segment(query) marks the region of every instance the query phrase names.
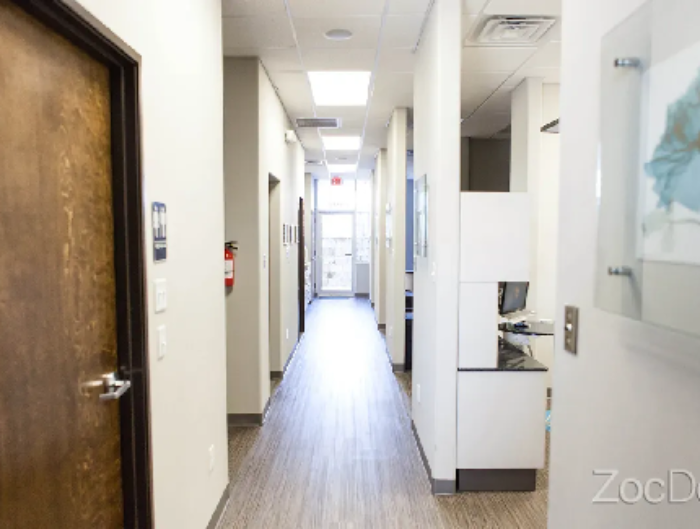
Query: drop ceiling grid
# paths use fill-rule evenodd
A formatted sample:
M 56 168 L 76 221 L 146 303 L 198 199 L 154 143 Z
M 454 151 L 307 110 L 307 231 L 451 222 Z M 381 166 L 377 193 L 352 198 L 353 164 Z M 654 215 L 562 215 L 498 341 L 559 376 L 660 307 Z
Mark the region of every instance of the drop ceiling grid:
M 462 115 L 465 120 L 462 126 L 462 135 L 473 135 L 481 137 L 491 137 L 504 127 L 503 123 L 509 121 L 510 111 L 510 93 L 526 77 L 541 77 L 547 82 L 558 82 L 559 76 L 561 22 L 559 21 L 534 46 L 512 47 L 479 46 L 467 45 L 462 49 Z M 520 0 L 512 0 L 519 2 L 517 11 L 503 11 L 497 14 L 521 15 L 529 13 L 535 9 L 543 9 L 542 13 L 553 17 L 560 11 L 558 7 L 560 0 L 529 0 L 525 3 Z M 495 2 L 499 6 L 515 6 L 507 3 L 511 0 L 492 0 L 483 6 L 484 13 L 492 12 Z M 473 3 L 478 0 L 466 0 Z

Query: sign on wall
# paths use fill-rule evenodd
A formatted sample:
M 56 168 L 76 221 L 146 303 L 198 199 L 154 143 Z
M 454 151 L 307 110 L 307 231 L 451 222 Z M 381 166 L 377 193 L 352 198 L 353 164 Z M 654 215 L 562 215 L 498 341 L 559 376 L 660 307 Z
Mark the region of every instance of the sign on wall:
M 162 262 L 166 260 L 167 254 L 167 225 L 166 206 L 164 203 L 154 202 L 152 204 L 152 218 L 153 240 L 153 250 L 154 262 Z

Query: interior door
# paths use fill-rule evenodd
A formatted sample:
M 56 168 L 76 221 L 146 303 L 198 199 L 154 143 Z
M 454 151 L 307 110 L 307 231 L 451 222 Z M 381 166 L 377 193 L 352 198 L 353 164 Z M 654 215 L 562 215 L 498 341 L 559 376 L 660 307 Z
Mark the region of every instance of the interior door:
M 299 197 L 298 224 L 298 231 L 299 235 L 298 246 L 298 293 L 299 333 L 305 333 L 306 292 L 306 276 L 305 235 L 305 222 L 304 199 Z
M 101 399 L 104 389 L 103 376 L 117 371 L 114 242 L 110 123 L 110 74 L 107 68 L 6 0 L 0 0 L 0 374 L 0 528 L 123 528 L 119 406 L 115 399 L 129 387 L 112 384 L 110 400 Z
M 354 213 L 319 213 L 318 218 L 318 234 L 320 254 L 319 267 L 319 296 L 350 296 L 354 295 L 353 286 L 353 275 L 354 271 L 353 250 L 354 228 Z

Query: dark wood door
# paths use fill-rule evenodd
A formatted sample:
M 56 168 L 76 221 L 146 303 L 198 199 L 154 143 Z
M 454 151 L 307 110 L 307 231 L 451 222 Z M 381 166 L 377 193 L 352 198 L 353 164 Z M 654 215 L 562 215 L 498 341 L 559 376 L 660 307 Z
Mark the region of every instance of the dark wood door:
M 123 528 L 119 402 L 99 400 L 101 388 L 86 389 L 83 384 L 100 379 L 103 374 L 117 371 L 114 244 L 110 127 L 110 74 L 107 68 L 6 0 L 0 2 L 0 528 Z
M 304 204 L 304 198 L 299 198 L 298 225 L 299 235 L 298 258 L 298 300 L 299 322 L 299 334 L 305 333 L 306 295 L 305 253 L 305 227 Z

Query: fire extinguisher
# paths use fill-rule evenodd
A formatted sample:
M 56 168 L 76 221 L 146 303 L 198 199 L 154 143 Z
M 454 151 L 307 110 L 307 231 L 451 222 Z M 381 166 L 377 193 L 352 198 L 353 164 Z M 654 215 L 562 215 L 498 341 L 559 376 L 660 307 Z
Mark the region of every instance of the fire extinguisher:
M 227 243 L 225 246 L 224 258 L 225 260 L 225 287 L 233 287 L 235 282 L 235 278 L 234 271 L 235 273 L 234 262 L 234 250 L 236 247 L 231 243 Z

